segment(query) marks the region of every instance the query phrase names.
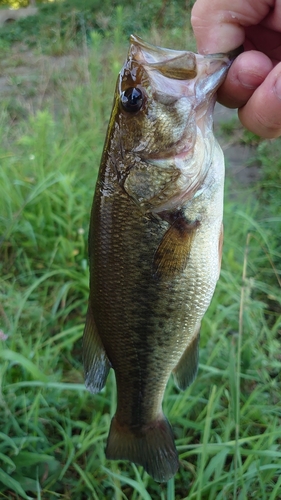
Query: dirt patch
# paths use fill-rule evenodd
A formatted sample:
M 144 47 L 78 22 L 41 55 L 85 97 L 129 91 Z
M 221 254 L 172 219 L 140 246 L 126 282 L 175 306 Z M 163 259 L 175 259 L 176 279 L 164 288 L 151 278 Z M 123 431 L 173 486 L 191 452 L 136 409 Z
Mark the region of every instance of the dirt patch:
M 6 23 L 10 22 L 14 22 L 20 19 L 25 18 L 30 16 L 34 16 L 38 14 L 38 8 L 36 7 L 28 7 L 24 8 L 20 8 L 15 10 L 13 9 L 1 9 L 0 12 L 0 26 L 2 26 Z
M 82 51 L 77 49 L 70 54 L 55 57 L 40 53 L 38 49 L 31 50 L 21 43 L 13 46 L 11 50 L 0 56 L 0 99 L 4 107 L 8 110 L 12 123 L 36 112 L 41 109 L 50 109 L 51 112 L 56 114 L 64 105 L 64 92 L 73 86 L 80 85 L 87 81 L 87 75 L 85 69 L 85 58 Z
M 59 72 L 61 79 L 72 78 L 71 72 L 81 57 L 81 51 L 76 51 L 71 54 L 56 57 L 43 54 L 38 54 L 38 51 L 27 49 L 22 45 L 16 45 L 5 55 L 0 59 L 0 97 L 14 96 L 16 97 L 21 95 L 19 88 L 21 84 L 26 88 L 34 86 L 34 82 L 40 82 L 44 80 L 46 85 L 46 78 L 49 79 L 51 75 L 55 75 Z M 35 89 L 40 92 L 40 88 Z

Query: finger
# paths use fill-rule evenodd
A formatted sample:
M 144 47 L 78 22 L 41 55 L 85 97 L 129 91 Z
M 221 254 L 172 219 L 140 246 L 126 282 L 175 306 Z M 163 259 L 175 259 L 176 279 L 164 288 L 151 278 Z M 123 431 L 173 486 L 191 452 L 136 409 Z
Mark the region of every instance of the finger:
M 273 0 L 239 0 L 233 1 L 231 7 L 229 0 L 197 0 L 193 7 L 191 15 L 191 21 L 196 40 L 199 53 L 206 53 L 227 52 L 243 44 L 245 36 L 244 27 L 258 24 L 261 20 L 265 18 L 270 10 Z
M 280 1 L 277 0 L 272 7 L 269 14 L 266 19 L 265 19 L 263 24 L 271 30 L 273 30 L 277 32 L 280 32 L 280 28 L 281 10 L 281 5 Z
M 255 91 L 246 104 L 239 111 L 239 118 L 244 126 L 259 136 L 266 138 L 274 138 L 281 135 L 281 63 L 278 63 L 269 74 L 264 81 Z
M 227 52 L 242 45 L 245 37 L 243 28 L 234 24 L 230 24 L 224 20 L 218 27 L 219 22 L 214 14 L 210 19 L 209 14 L 206 17 L 206 10 L 209 11 L 207 6 L 204 12 L 201 5 L 206 2 L 201 2 L 200 6 L 196 1 L 192 10 L 191 18 L 191 22 L 197 45 L 197 49 L 199 53 L 203 54 L 223 52 Z
M 225 106 L 232 108 L 239 108 L 245 105 L 254 92 L 262 83 L 273 68 L 273 65 L 270 59 L 263 53 L 256 51 L 248 51 L 239 55 L 230 68 L 225 82 L 220 88 L 218 92 L 218 101 Z
M 245 29 L 246 37 L 244 44 L 244 49 L 246 50 L 255 49 L 264 53 L 268 55 L 272 61 L 276 61 L 277 64 L 281 59 L 281 41 L 280 32 L 281 24 L 279 28 L 279 32 L 267 28 L 262 25 L 251 26 Z

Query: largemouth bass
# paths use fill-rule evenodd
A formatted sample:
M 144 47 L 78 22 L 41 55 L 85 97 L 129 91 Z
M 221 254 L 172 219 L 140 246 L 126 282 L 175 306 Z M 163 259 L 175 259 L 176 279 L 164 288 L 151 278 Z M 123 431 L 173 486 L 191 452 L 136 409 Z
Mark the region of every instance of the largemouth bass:
M 171 428 L 162 411 L 162 401 L 166 385 L 172 371 L 178 387 L 183 390 L 192 382 L 197 372 L 200 323 L 213 295 L 220 271 L 223 233 L 222 225 L 224 170 L 223 154 L 214 137 L 212 116 L 216 90 L 224 79 L 232 58 L 223 54 L 202 56 L 189 52 L 164 49 L 144 43 L 139 37 L 131 36 L 128 57 L 118 77 L 113 106 L 92 208 L 89 239 L 90 269 L 90 288 L 89 305 L 83 340 L 83 350 L 86 385 L 91 392 L 96 393 L 104 387 L 110 367 L 115 370 L 117 389 L 117 409 L 111 424 L 105 455 L 110 459 L 126 459 L 141 465 L 157 481 L 168 481 L 178 469 L 179 462 Z

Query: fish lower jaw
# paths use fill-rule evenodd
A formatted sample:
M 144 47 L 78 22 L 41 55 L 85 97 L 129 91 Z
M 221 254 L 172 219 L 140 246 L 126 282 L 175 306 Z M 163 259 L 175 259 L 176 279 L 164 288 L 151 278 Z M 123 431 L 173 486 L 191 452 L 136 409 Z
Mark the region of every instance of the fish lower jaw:
M 154 156 L 150 155 L 146 157 L 145 161 L 161 168 L 169 168 L 173 167 L 179 171 L 186 178 L 191 178 L 195 176 L 200 175 L 200 171 L 204 173 L 204 178 L 209 166 L 212 162 L 214 151 L 214 146 L 215 142 L 212 134 L 207 137 L 203 137 L 200 129 L 197 128 L 196 140 L 191 142 L 190 138 L 185 140 L 183 139 L 172 148 Z
M 176 159 L 183 159 L 186 161 L 193 157 L 196 146 L 197 139 L 197 135 L 199 135 L 195 133 L 191 138 L 189 130 L 188 132 L 185 131 L 179 139 L 174 143 L 172 147 L 169 147 L 158 153 L 154 154 L 153 153 L 148 155 L 147 158 L 149 160 L 172 162 Z
M 157 153 L 145 155 L 145 154 L 141 156 L 141 159 L 147 163 L 163 165 L 169 166 L 174 164 L 176 159 L 181 160 L 187 161 L 192 158 L 194 153 L 192 147 L 185 148 L 187 146 L 183 145 L 180 147 L 175 147 Z

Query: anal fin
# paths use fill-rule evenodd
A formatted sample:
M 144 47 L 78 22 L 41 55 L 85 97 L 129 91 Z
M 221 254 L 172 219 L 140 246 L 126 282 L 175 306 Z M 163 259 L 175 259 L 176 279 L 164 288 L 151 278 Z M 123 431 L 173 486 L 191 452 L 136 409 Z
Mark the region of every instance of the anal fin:
M 104 386 L 111 366 L 96 327 L 92 310 L 89 304 L 83 336 L 83 359 L 85 379 L 85 383 L 86 387 L 90 392 L 95 393 L 99 392 Z
M 180 390 L 185 390 L 194 380 L 197 374 L 198 368 L 199 353 L 200 325 L 195 336 L 184 352 L 180 360 L 177 365 L 173 371 L 176 384 Z

